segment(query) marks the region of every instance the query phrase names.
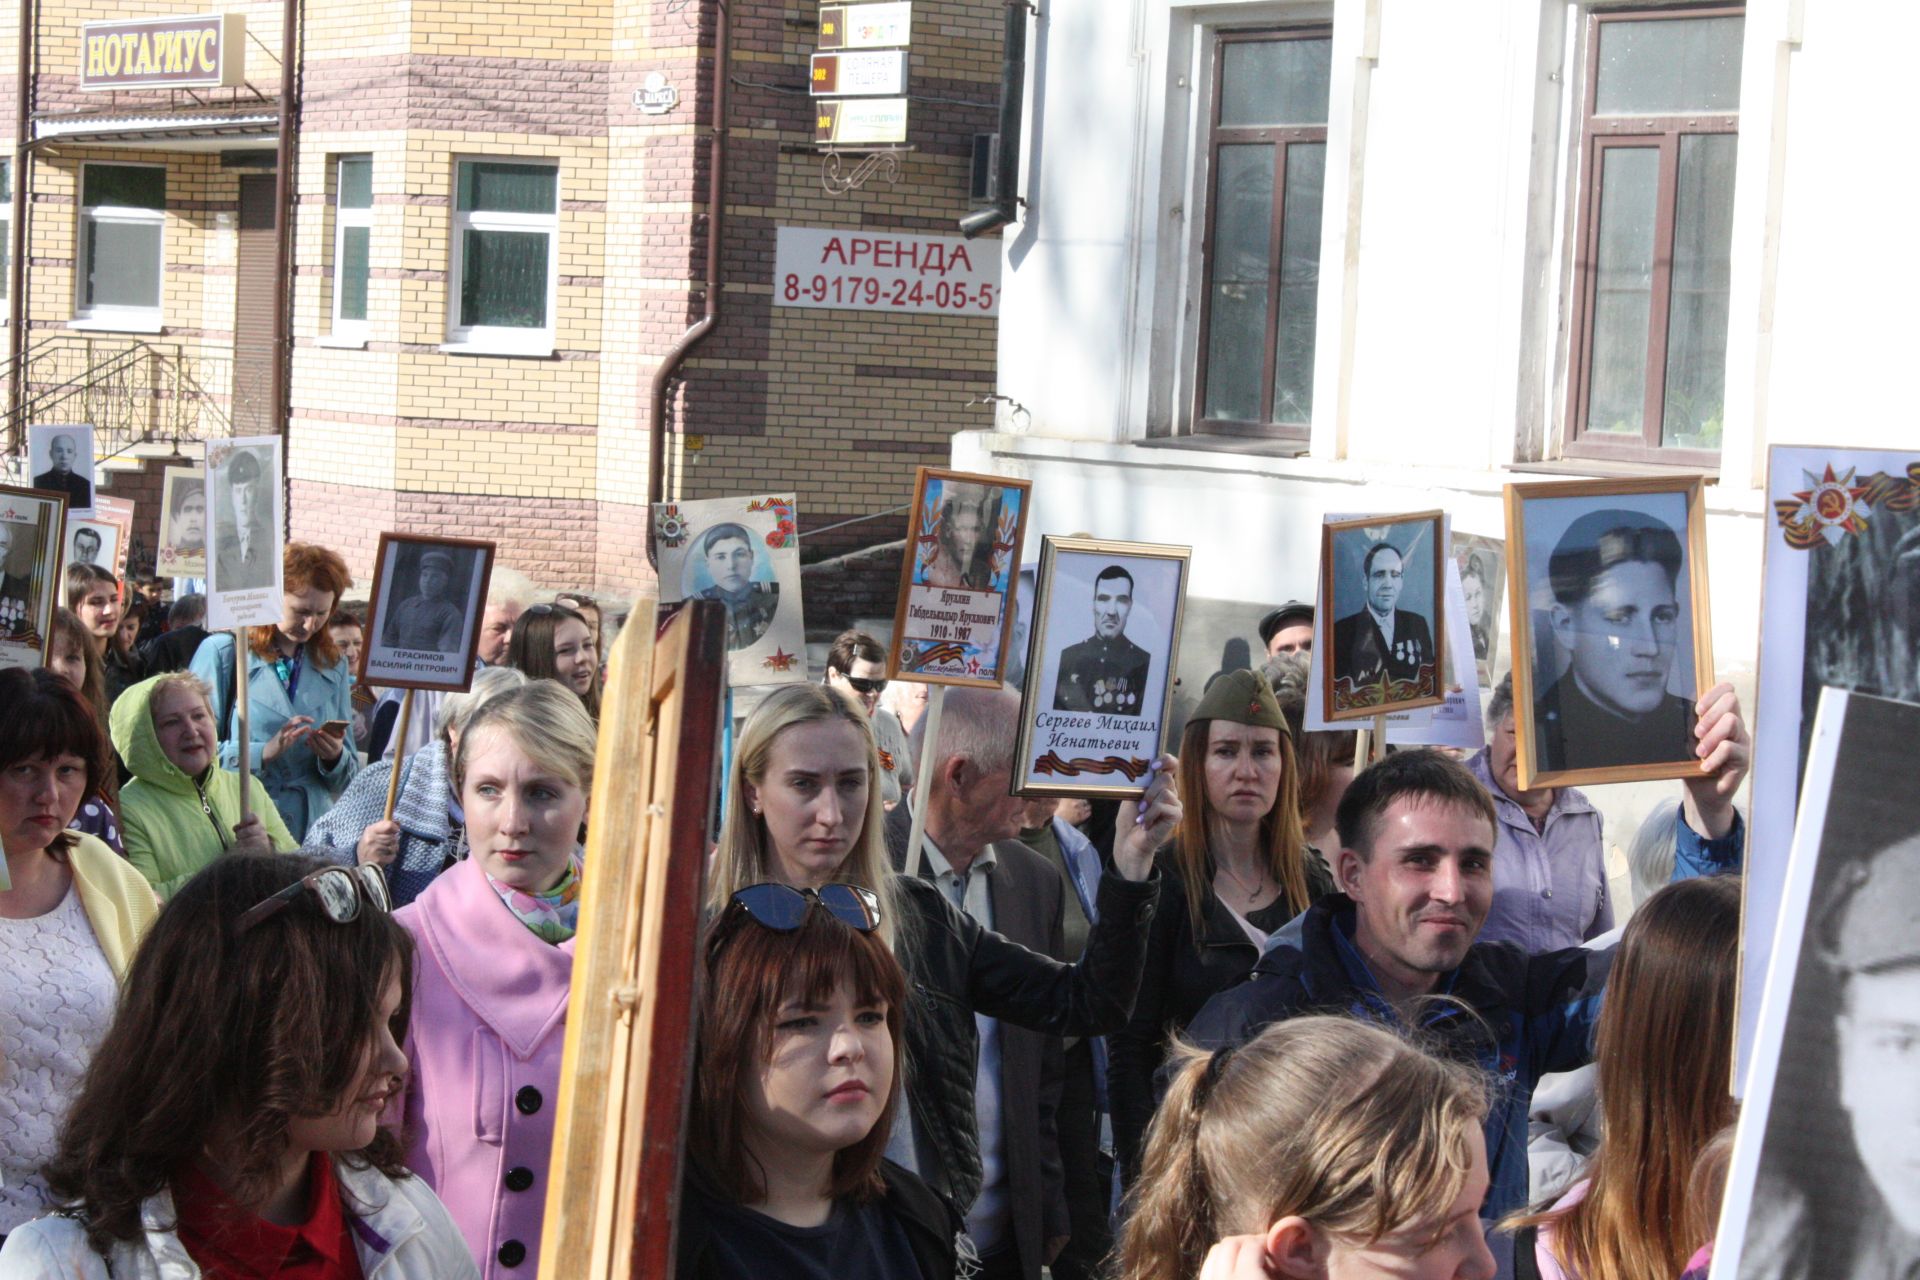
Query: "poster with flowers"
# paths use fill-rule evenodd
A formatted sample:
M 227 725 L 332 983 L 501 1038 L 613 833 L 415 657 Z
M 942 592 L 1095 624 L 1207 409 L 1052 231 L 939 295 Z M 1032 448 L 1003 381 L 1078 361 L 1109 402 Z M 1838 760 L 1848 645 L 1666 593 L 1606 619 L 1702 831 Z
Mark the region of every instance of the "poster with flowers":
M 730 682 L 737 687 L 806 681 L 807 677 L 795 495 L 775 494 L 659 503 L 653 507 L 653 533 L 662 606 L 675 606 L 694 599 L 713 600 L 726 606 Z
M 923 467 L 917 473 L 888 667 L 890 678 L 994 688 L 1002 687 L 1008 662 L 1007 645 L 1014 622 L 1014 580 L 1026 528 L 1030 482 Z

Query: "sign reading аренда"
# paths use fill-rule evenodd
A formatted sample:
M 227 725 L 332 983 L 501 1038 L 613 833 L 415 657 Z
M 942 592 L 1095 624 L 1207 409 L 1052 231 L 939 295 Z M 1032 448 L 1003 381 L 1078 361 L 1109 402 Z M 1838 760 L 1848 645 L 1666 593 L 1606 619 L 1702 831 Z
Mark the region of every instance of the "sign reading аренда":
M 237 13 L 83 23 L 81 89 L 89 90 L 217 86 L 230 88 L 244 83 L 245 17 Z
M 958 237 L 934 237 L 866 230 L 852 231 L 798 227 L 778 227 L 774 278 L 776 305 L 819 308 L 982 315 L 997 315 L 1001 265 L 997 243 L 970 242 Z

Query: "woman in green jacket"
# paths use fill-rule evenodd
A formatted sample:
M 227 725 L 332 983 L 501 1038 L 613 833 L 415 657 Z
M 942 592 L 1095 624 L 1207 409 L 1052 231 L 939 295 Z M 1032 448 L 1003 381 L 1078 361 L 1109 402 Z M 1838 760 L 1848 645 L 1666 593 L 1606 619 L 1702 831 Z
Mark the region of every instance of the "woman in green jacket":
M 131 685 L 113 705 L 111 719 L 112 742 L 134 778 L 120 792 L 122 836 L 128 858 L 164 900 L 207 864 L 229 851 L 262 853 L 299 848 L 262 783 L 250 776 L 251 816 L 240 821 L 240 774 L 218 767 L 216 730 L 207 685 L 189 672 L 173 672 Z

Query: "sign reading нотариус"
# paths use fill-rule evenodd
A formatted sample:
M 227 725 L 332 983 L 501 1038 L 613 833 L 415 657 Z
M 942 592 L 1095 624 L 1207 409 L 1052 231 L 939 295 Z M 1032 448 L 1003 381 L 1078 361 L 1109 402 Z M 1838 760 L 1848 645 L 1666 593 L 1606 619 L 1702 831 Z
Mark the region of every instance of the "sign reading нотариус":
M 151 19 L 102 21 L 82 24 L 82 90 L 211 86 L 232 87 L 244 83 L 245 16 L 240 12 Z

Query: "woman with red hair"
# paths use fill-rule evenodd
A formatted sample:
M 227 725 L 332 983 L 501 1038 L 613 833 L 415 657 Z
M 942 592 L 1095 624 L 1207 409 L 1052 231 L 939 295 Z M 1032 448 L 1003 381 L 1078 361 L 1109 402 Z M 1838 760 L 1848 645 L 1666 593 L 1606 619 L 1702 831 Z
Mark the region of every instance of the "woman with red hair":
M 249 769 L 261 778 L 294 839 L 303 840 L 308 827 L 331 807 L 359 770 L 361 759 L 345 738 L 353 716 L 351 676 L 326 626 L 340 597 L 353 581 L 343 561 L 334 551 L 312 544 L 295 542 L 285 548 L 282 619 L 278 625 L 251 628 L 248 633 Z M 220 767 L 241 769 L 232 692 L 234 685 L 234 636 L 216 632 L 200 645 L 189 668 L 213 689 L 213 708 L 222 737 Z

